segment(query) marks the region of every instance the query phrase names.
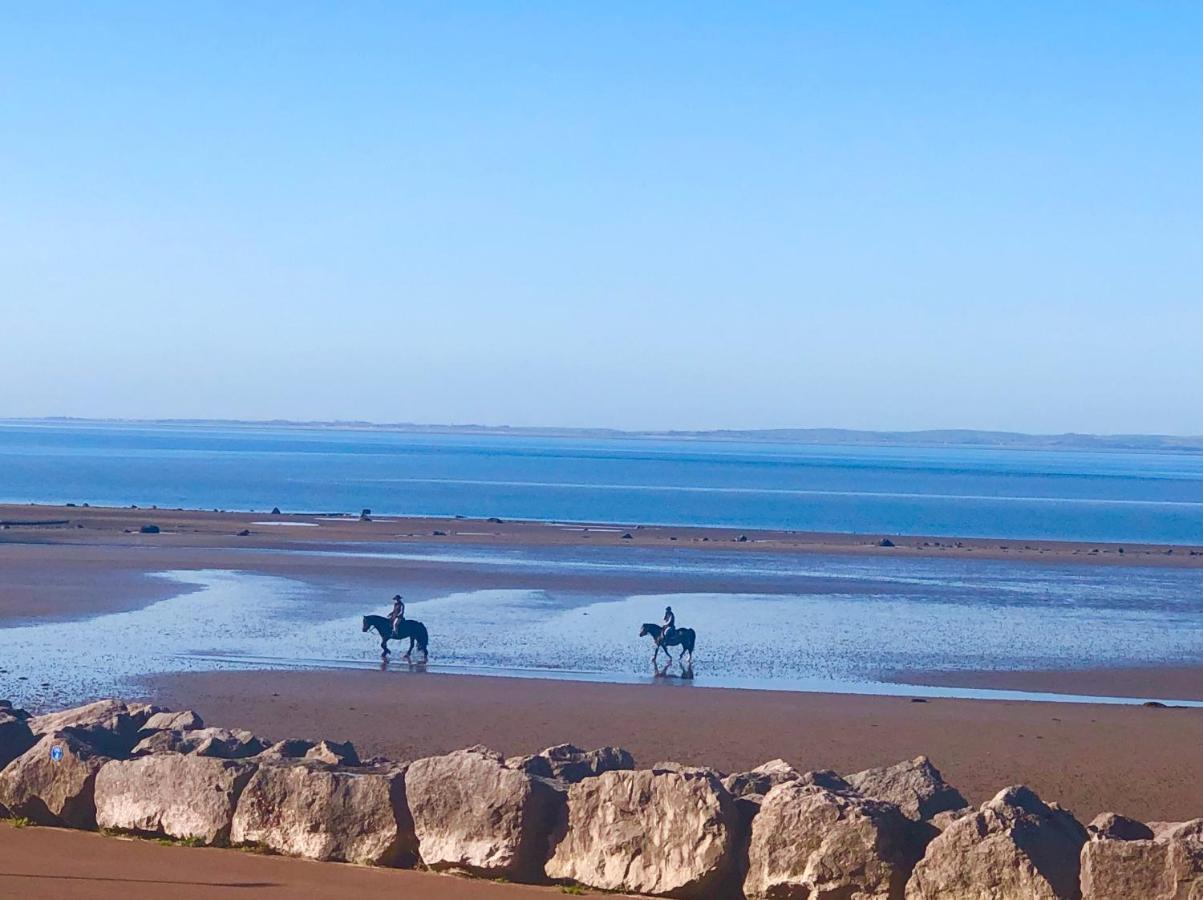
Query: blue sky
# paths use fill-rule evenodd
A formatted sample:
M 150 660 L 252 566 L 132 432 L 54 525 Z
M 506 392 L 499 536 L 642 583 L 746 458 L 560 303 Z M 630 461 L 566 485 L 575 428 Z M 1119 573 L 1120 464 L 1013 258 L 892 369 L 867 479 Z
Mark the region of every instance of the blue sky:
M 549 3 L 22 4 L 4 8 L 0 33 L 0 416 L 268 417 L 653 427 L 971 427 L 1055 431 L 1203 433 L 1203 5 L 1183 3 Z

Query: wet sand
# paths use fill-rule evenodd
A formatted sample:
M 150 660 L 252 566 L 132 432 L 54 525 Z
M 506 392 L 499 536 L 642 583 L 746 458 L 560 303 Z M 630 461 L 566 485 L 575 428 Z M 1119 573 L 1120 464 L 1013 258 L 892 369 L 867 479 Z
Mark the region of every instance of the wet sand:
M 1071 809 L 1085 822 L 1100 811 L 1116 811 L 1145 820 L 1181 820 L 1203 815 L 1203 770 L 1191 764 L 1203 739 L 1203 710 L 1024 702 L 939 700 L 917 703 L 905 698 L 694 688 L 685 684 L 627 685 L 390 672 L 337 671 L 187 673 L 148 680 L 146 695 L 174 707 L 198 709 L 210 725 L 245 727 L 274 739 L 291 736 L 353 740 L 362 753 L 406 760 L 482 743 L 508 754 L 528 753 L 565 741 L 588 747 L 612 744 L 627 747 L 642 766 L 670 760 L 739 772 L 780 756 L 802 769 L 830 768 L 845 773 L 926 754 L 975 805 L 1009 784 L 1024 783 Z
M 93 544 L 132 547 L 253 548 L 317 548 L 355 542 L 423 541 L 439 546 L 460 544 L 502 547 L 571 546 L 669 546 L 699 550 L 891 556 L 900 557 L 971 558 L 1080 563 L 1094 565 L 1142 565 L 1203 568 L 1203 541 L 1197 546 L 1088 543 L 933 536 L 864 535 L 681 526 L 644 526 L 634 523 L 507 522 L 456 518 L 388 517 L 365 520 L 343 514 L 272 514 L 268 512 L 227 512 L 0 504 L 0 544 Z M 150 535 L 138 533 L 142 525 L 157 525 L 162 533 Z M 879 546 L 884 538 L 895 546 Z
M 906 673 L 906 682 L 911 684 L 996 689 L 1135 698 L 1169 697 L 1185 700 L 1203 700 L 1203 669 L 1192 667 L 1134 667 L 1128 668 L 1030 671 L 952 672 Z
M 171 897 L 175 900 L 204 900 L 245 896 L 329 900 L 373 896 L 420 897 L 435 900 L 543 900 L 564 895 L 555 888 L 512 885 L 420 872 L 316 862 L 217 849 L 159 845 L 153 842 L 106 837 L 92 833 L 45 828 L 17 829 L 0 821 L 0 897 L 28 900 L 116 900 Z
M 353 739 L 363 751 L 406 759 L 482 742 L 508 753 L 527 752 L 566 740 L 585 745 L 624 744 L 646 765 L 667 758 L 737 770 L 780 755 L 801 767 L 851 771 L 927 753 L 975 803 L 1010 783 L 1025 782 L 1086 818 L 1106 808 L 1149 819 L 1181 819 L 1203 814 L 1203 775 L 1189 765 L 1203 737 L 1203 714 L 1198 711 L 1013 702 L 935 700 L 921 704 L 898 698 L 692 688 L 681 685 L 620 685 L 364 671 L 207 673 L 152 678 L 146 690 L 158 702 L 198 708 L 212 724 L 251 728 L 271 737 L 302 736 Z M 356 549 L 361 544 L 483 548 L 672 547 L 686 552 L 844 554 L 883 558 L 978 558 L 1091 565 L 1203 567 L 1200 548 L 1119 546 L 894 537 L 895 547 L 879 547 L 880 536 L 822 535 L 709 529 L 590 526 L 435 519 L 373 519 L 228 513 L 1 506 L 0 522 L 68 521 L 66 525 L 11 524 L 0 530 L 0 625 L 28 619 L 69 619 L 138 607 L 179 591 L 181 587 L 148 576 L 169 569 L 236 568 L 390 595 L 400 572 L 417 593 L 441 590 L 438 566 L 359 557 L 282 554 L 276 550 Z M 931 683 L 1120 695 L 1203 698 L 1203 674 L 1191 668 L 1147 668 L 1097 672 L 931 673 Z M 678 575 L 661 585 L 655 573 L 620 571 L 607 576 L 606 590 L 630 593 L 681 588 Z M 597 590 L 597 576 L 567 571 L 544 576 L 562 590 Z M 457 585 L 505 588 L 510 573 L 458 572 Z M 693 575 L 692 590 L 724 589 Z M 159 525 L 160 534 L 137 533 L 143 524 Z M 304 522 L 310 525 L 266 525 L 262 522 Z

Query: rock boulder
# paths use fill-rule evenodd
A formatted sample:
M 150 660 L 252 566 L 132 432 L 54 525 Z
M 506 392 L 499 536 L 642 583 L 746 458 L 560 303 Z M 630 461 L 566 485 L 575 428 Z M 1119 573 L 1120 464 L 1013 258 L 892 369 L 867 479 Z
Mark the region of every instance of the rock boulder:
M 1067 811 L 1043 802 L 1029 787 L 1009 787 L 982 805 L 977 812 L 953 822 L 928 845 L 924 858 L 919 862 L 906 889 L 906 900 L 1072 900 L 1079 897 L 1079 857 L 1087 832 Z
M 223 845 L 228 842 L 236 803 L 255 770 L 254 764 L 176 754 L 160 754 L 130 760 L 109 762 L 99 770 L 95 786 L 96 819 L 99 827 L 183 839 L 194 839 L 210 845 Z
M 81 706 L 30 718 L 28 724 L 33 733 L 39 736 L 72 728 L 75 733 L 94 747 L 110 757 L 122 757 L 128 754 L 138 739 L 138 732 L 146 716 L 131 714 L 130 708 L 122 700 L 106 699 Z
M 723 784 L 734 797 L 753 795 L 765 795 L 778 784 L 799 779 L 803 776 L 782 759 L 774 759 L 748 772 L 732 774 L 723 779 Z
M 922 852 L 914 826 L 894 804 L 837 792 L 791 779 L 769 790 L 753 823 L 744 890 L 748 898 L 857 898 L 861 900 L 895 900 L 902 897 L 909 874 Z
M 190 731 L 158 731 L 150 734 L 133 747 L 132 755 L 137 756 L 171 752 L 223 759 L 245 759 L 256 755 L 267 749 L 268 743 L 248 731 L 237 729 L 206 728 Z
M 546 760 L 552 777 L 570 784 L 576 783 L 586 778 L 595 777 L 607 771 L 632 770 L 635 765 L 632 755 L 626 750 L 608 746 L 589 751 L 585 751 L 571 744 L 561 744 L 543 750 L 538 756 Z
M 481 746 L 441 756 L 421 759 L 409 765 L 404 782 L 422 863 L 433 869 L 461 870 L 474 874 L 523 881 L 541 880 L 551 834 L 562 814 L 564 794 L 547 781 L 506 766 L 503 758 Z
M 191 710 L 176 711 L 159 711 L 152 714 L 147 718 L 140 730 L 140 736 L 144 737 L 156 731 L 190 731 L 204 729 L 204 724 L 200 715 Z
M 1158 823 L 1156 829 L 1107 813 L 1090 824 L 1091 838 L 1083 847 L 1081 854 L 1081 876 L 1082 900 L 1178 900 L 1203 897 L 1203 819 L 1182 823 Z
M 36 741 L 35 736 L 24 718 L 7 709 L 0 709 L 0 770 L 31 748 Z
M 321 765 L 301 763 L 288 765 L 266 764 L 259 766 L 239 801 L 230 839 L 236 844 L 250 844 L 267 847 L 278 853 L 318 860 L 331 860 L 370 865 L 411 866 L 417 860 L 417 841 L 405 797 L 405 780 L 403 770 L 380 772 L 331 770 Z
M 360 765 L 360 761 L 354 746 L 349 742 L 337 742 L 322 740 L 306 752 L 304 758 L 309 760 L 336 766 L 355 767 Z
M 23 754 L 9 763 L 0 774 L 0 804 L 7 809 L 10 815 L 28 818 L 37 824 L 87 829 L 95 827 L 94 785 L 97 772 L 109 759 L 72 728 L 45 734 Z
M 550 878 L 575 882 L 597 889 L 686 898 L 711 898 L 729 893 L 739 878 L 737 852 L 742 836 L 741 816 L 731 796 L 712 772 L 611 771 L 569 787 L 567 821 L 546 871 Z
M 954 788 L 945 782 L 940 773 L 924 755 L 892 766 L 868 769 L 849 776 L 845 779 L 856 792 L 868 798 L 890 802 L 898 806 L 907 817 L 916 820 L 927 820 L 942 812 L 963 809 L 969 805 L 965 798 Z

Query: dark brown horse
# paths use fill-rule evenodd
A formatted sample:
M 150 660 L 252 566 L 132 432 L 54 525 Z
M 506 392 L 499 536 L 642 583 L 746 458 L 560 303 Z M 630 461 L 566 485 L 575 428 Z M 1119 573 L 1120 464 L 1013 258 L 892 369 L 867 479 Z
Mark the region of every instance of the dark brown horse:
M 655 623 L 643 623 L 639 637 L 651 635 L 655 642 L 655 651 L 653 655 L 653 664 L 657 661 L 659 652 L 662 648 L 672 663 L 672 657 L 667 648 L 671 646 L 682 646 L 682 659 L 687 652 L 689 658 L 689 662 L 691 666 L 696 636 L 694 630 L 690 628 L 675 628 L 665 637 L 661 639 L 662 626 Z
M 428 658 L 428 633 L 426 627 L 419 621 L 404 618 L 398 622 L 395 633 L 392 621 L 388 618 L 376 615 L 365 615 L 362 628 L 365 633 L 371 629 L 376 630 L 381 639 L 382 657 L 389 657 L 388 640 L 409 638 L 410 644 L 403 658 L 409 659 L 416 645 L 421 652 L 424 660 Z

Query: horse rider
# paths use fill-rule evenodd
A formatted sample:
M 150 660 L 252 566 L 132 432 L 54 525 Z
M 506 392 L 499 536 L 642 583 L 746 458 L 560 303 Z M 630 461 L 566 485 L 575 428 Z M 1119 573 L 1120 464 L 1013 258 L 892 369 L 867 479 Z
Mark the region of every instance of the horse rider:
M 400 622 L 404 620 L 405 612 L 405 604 L 401 595 L 398 594 L 393 597 L 393 607 L 388 617 L 392 625 L 393 634 L 396 635 L 398 628 Z
M 675 615 L 672 610 L 671 606 L 667 606 L 665 610 L 660 637 L 656 643 L 661 644 L 666 643 L 675 633 Z

